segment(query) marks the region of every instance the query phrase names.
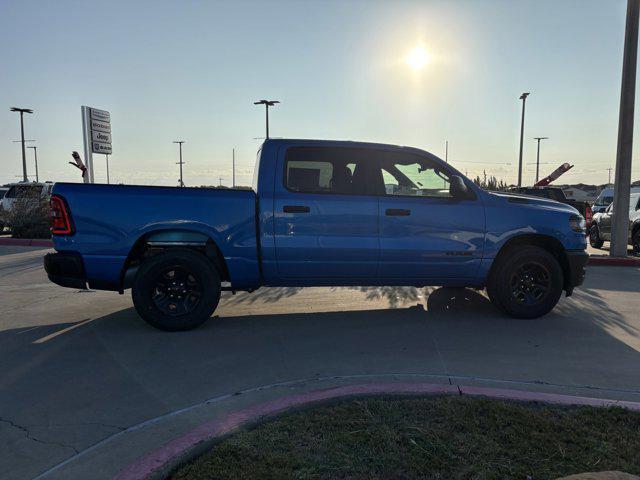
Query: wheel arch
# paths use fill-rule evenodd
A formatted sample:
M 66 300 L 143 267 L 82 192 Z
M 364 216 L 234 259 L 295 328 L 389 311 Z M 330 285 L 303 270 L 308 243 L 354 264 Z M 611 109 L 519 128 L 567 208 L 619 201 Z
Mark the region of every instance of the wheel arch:
M 548 235 L 540 234 L 523 234 L 508 239 L 500 249 L 493 261 L 487 278 L 490 278 L 499 259 L 503 256 L 510 250 L 519 246 L 537 246 L 547 251 L 555 257 L 560 265 L 563 275 L 563 286 L 569 296 L 571 292 L 570 280 L 571 276 L 569 262 L 566 253 L 566 249 L 558 239 Z
M 222 281 L 230 281 L 229 271 L 224 256 L 215 239 L 205 233 L 194 230 L 184 229 L 167 228 L 147 232 L 141 235 L 134 243 L 128 254 L 121 272 L 120 285 L 120 292 L 130 287 L 140 264 L 144 259 L 172 248 L 187 248 L 195 250 L 203 254 L 215 266 L 219 273 Z

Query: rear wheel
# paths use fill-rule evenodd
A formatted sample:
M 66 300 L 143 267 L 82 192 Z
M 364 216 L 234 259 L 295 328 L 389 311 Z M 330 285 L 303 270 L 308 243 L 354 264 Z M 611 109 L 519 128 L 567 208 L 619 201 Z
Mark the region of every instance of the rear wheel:
M 541 248 L 533 246 L 526 246 L 512 249 L 504 253 L 497 259 L 487 284 L 487 290 L 489 297 L 494 305 L 511 316 L 518 318 L 537 318 L 551 311 L 557 303 L 563 291 L 563 275 L 562 270 L 556 258 L 547 251 Z
M 221 287 L 220 277 L 216 269 L 204 255 L 188 249 L 169 249 L 163 253 L 149 258 L 143 262 L 135 278 L 132 290 L 132 298 L 138 314 L 147 322 L 156 328 L 167 331 L 189 330 L 198 327 L 210 317 L 219 302 Z
M 594 248 L 600 248 L 602 247 L 604 242 L 601 237 L 600 234 L 598 226 L 595 224 L 590 228 L 589 235 L 589 241 L 590 245 Z

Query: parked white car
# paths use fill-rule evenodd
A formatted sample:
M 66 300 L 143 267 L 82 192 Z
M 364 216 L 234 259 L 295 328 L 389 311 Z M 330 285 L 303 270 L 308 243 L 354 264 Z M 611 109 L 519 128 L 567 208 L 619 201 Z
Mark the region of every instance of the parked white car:
M 4 221 L 3 209 L 2 204 L 2 200 L 8 191 L 10 187 L 0 187 L 0 233 L 3 231 L 5 226 Z
M 51 194 L 53 183 L 49 182 L 44 183 L 30 182 L 21 182 L 11 186 L 2 199 L 2 209 L 7 212 L 10 212 L 14 204 L 17 199 L 33 199 L 34 203 L 40 201 L 44 198 L 48 198 Z

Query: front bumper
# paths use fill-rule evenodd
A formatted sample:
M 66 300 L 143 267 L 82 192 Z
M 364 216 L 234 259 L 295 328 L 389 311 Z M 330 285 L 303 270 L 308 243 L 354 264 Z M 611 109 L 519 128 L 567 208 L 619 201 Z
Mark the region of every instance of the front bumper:
M 50 281 L 64 287 L 82 289 L 86 289 L 86 278 L 82 258 L 78 253 L 60 252 L 46 254 L 44 258 L 44 267 Z
M 572 294 L 573 288 L 582 284 L 585 277 L 585 266 L 587 263 L 589 256 L 587 252 L 583 250 L 566 250 L 566 256 L 569 269 L 569 278 L 565 279 L 565 288 L 568 297 Z

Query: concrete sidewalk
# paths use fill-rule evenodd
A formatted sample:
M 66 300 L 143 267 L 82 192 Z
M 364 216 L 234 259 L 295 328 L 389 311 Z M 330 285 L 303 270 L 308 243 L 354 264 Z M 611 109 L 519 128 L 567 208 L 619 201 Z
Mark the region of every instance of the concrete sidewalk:
M 203 422 L 242 407 L 296 393 L 349 384 L 382 381 L 441 383 L 528 390 L 640 402 L 640 268 L 589 267 L 585 284 L 546 317 L 528 322 L 501 316 L 481 293 L 470 290 L 398 288 L 276 288 L 224 297 L 216 317 L 196 331 L 172 334 L 156 331 L 138 319 L 129 297 L 107 292 L 78 292 L 49 284 L 40 265 L 44 250 L 5 251 L 0 248 L 0 288 L 4 311 L 0 326 L 0 465 L 4 479 L 45 478 L 111 478 L 130 463 Z

